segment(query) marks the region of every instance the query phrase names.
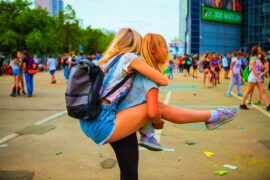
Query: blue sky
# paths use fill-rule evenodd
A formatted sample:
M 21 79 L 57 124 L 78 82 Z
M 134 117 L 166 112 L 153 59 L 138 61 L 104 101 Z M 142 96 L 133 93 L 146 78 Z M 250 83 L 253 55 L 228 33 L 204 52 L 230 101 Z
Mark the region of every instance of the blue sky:
M 77 14 L 77 18 L 81 19 L 84 27 L 91 25 L 91 27 L 96 28 L 103 28 L 115 31 L 117 32 L 120 28 L 125 27 L 130 27 L 135 29 L 143 35 L 148 32 L 152 32 L 162 34 L 166 39 L 169 43 L 174 38 L 178 36 L 179 27 L 179 0 L 64 0 L 65 5 L 70 4 L 75 10 Z

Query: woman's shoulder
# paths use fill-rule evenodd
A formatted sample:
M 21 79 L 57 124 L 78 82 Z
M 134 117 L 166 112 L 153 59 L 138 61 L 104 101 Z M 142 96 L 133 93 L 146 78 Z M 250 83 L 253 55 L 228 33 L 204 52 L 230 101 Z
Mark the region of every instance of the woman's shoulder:
M 141 57 L 135 53 L 124 53 L 122 57 L 129 60 L 132 60 L 137 57 Z

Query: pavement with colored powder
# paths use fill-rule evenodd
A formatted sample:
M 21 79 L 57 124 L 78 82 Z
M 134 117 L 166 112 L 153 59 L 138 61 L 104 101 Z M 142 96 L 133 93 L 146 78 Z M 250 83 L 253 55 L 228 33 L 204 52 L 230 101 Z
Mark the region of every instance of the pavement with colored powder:
M 31 99 L 25 96 L 12 98 L 8 96 L 12 83 L 13 77 L 9 76 L 0 77 L 0 179 L 7 177 L 13 177 L 17 178 L 23 176 L 29 179 L 119 179 L 119 169 L 115 161 L 115 155 L 109 145 L 97 146 L 81 132 L 78 121 L 69 117 L 65 111 L 64 95 L 66 83 L 62 71 L 56 71 L 57 84 L 50 84 L 49 73 L 45 72 L 40 73 L 35 76 L 35 86 L 34 95 Z M 160 142 L 166 150 L 161 152 L 153 152 L 140 148 L 139 173 L 139 179 L 145 180 L 154 179 L 179 179 L 183 180 L 198 179 L 270 179 L 270 113 L 265 111 L 264 106 L 251 106 L 250 110 L 246 111 L 241 110 L 235 120 L 215 130 L 208 131 L 203 123 L 187 124 L 177 124 L 167 123 L 159 136 Z M 201 74 L 197 80 L 190 77 L 185 78 L 176 73 L 176 78 L 170 82 L 170 86 L 161 88 L 159 99 L 179 108 L 187 108 L 208 110 L 224 106 L 239 106 L 240 100 L 235 97 L 227 97 L 225 94 L 230 80 L 221 80 L 221 84 L 211 89 L 203 88 Z M 227 174 L 220 176 L 214 172 L 226 169 Z M 230 165 L 237 166 L 236 170 L 222 166 L 226 164 Z M 254 103 L 259 96 L 256 90 L 254 97 Z M 267 96 L 270 101 L 270 91 L 267 91 Z M 268 84 L 269 77 L 265 80 Z M 242 91 L 246 88 L 245 84 Z

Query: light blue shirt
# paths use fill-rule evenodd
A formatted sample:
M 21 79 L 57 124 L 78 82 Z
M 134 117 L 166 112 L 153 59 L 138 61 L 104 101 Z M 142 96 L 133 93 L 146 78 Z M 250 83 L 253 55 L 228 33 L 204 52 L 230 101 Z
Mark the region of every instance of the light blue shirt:
M 48 68 L 51 72 L 51 70 L 56 70 L 56 62 L 54 58 L 49 58 L 47 62 Z
M 129 108 L 134 106 L 139 105 L 146 102 L 146 95 L 149 90 L 153 88 L 158 88 L 157 84 L 150 80 L 144 76 L 138 73 L 135 76 L 134 80 L 133 85 L 130 91 L 126 97 L 121 103 L 119 106 L 119 111 Z

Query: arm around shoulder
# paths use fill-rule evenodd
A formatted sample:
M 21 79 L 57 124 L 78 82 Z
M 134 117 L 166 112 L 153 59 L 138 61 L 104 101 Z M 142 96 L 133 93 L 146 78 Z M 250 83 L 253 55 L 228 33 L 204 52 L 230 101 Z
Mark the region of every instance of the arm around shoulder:
M 146 63 L 138 58 L 135 58 L 130 65 L 130 69 L 131 68 L 135 70 L 146 77 L 153 81 L 160 86 L 167 86 L 168 84 L 168 80 L 165 76 L 155 69 L 151 67 Z

